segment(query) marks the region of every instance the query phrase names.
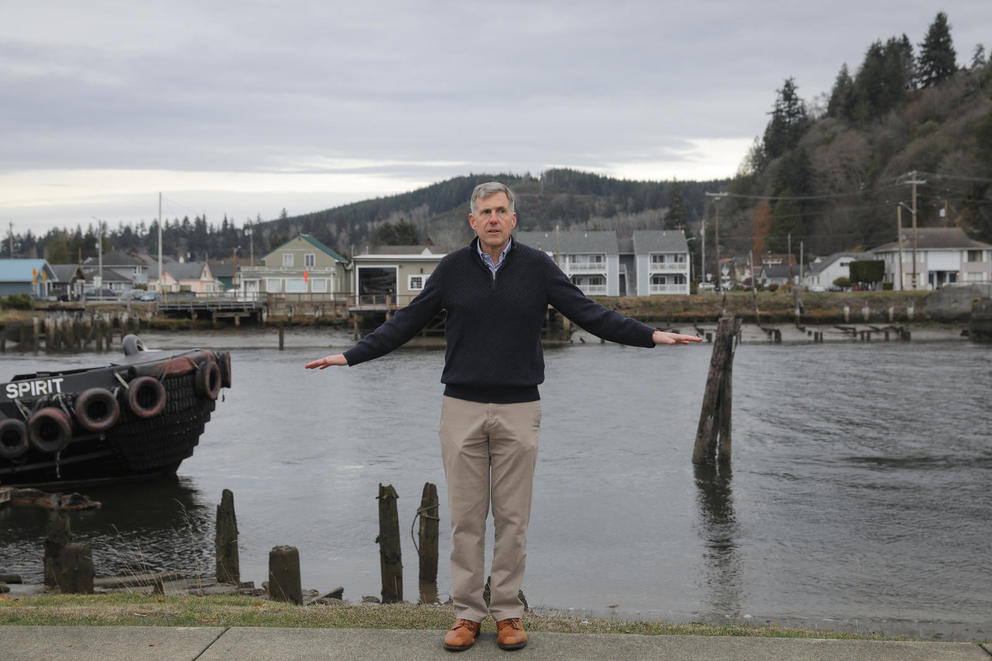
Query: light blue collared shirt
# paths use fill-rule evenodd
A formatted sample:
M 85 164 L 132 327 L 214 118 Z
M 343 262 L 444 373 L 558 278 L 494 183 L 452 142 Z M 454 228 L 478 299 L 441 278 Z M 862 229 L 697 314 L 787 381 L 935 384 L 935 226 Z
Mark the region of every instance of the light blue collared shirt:
M 481 249 L 481 241 L 477 244 L 477 249 L 481 257 L 494 276 L 499 268 L 504 264 L 506 256 L 513 243 L 513 239 L 511 238 L 501 253 L 498 264 L 494 264 L 490 255 Z

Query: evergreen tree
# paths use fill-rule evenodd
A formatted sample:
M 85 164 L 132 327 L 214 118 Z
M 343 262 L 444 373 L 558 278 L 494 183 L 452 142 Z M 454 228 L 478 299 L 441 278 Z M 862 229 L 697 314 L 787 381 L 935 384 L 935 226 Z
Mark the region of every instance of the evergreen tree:
M 924 40 L 920 45 L 920 51 L 918 67 L 918 74 L 919 86 L 923 88 L 933 87 L 951 76 L 957 71 L 956 58 L 946 14 L 940 11 L 929 28 Z
M 669 189 L 668 210 L 664 217 L 663 228 L 667 230 L 684 229 L 688 223 L 688 217 L 685 206 L 685 202 L 681 187 L 677 180 L 673 179 Z
M 828 116 L 849 121 L 853 120 L 856 100 L 853 80 L 849 74 L 846 62 L 841 68 L 835 80 L 828 103 L 827 110 Z
M 783 253 L 787 252 L 790 242 L 790 237 L 793 244 L 798 245 L 798 241 L 803 237 L 804 233 L 803 215 L 798 201 L 794 199 L 792 190 L 786 189 L 782 194 L 782 198 L 777 201 L 773 209 L 771 223 L 765 245 L 770 252 Z
M 771 119 L 765 129 L 763 145 L 766 158 L 775 159 L 798 144 L 799 140 L 810 122 L 805 105 L 798 95 L 794 78 L 790 77 L 785 80 L 782 88 L 777 91 L 777 97 L 771 115 Z

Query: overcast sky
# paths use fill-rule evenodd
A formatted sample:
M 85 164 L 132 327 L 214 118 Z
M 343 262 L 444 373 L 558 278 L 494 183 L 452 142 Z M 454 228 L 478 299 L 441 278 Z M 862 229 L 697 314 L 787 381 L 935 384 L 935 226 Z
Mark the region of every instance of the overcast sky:
M 807 102 L 829 91 L 843 62 L 855 71 L 871 41 L 904 34 L 919 45 L 939 9 L 948 13 L 959 65 L 969 65 L 976 44 L 992 47 L 992 4 L 987 0 L 688 1 L 600 2 L 459 2 L 211 1 L 0 0 L 0 231 L 42 233 L 52 226 L 85 226 L 96 216 L 112 224 L 155 219 L 161 191 L 165 218 L 206 213 L 210 222 L 276 217 L 283 207 L 292 215 L 412 189 L 458 175 L 482 172 L 536 173 L 558 165 L 634 179 L 707 179 L 732 176 L 754 138 L 762 133 L 778 87 L 791 75 Z

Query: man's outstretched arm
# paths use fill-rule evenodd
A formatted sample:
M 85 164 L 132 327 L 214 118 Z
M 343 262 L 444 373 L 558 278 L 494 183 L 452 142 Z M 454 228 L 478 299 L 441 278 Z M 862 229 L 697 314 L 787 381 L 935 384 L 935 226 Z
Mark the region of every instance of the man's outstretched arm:
M 313 361 L 306 364 L 304 368 L 311 369 L 318 368 L 322 370 L 332 366 L 347 366 L 348 363 L 343 353 L 331 355 Z
M 690 342 L 700 342 L 703 338 L 693 335 L 680 334 L 655 330 L 651 337 L 655 345 L 687 344 Z

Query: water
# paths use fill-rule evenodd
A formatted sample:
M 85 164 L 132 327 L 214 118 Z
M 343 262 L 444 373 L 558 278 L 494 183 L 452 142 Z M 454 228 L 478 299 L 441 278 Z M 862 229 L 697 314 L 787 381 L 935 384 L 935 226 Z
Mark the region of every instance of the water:
M 548 381 L 542 388 L 543 422 L 524 590 L 531 606 L 580 614 L 672 620 L 748 621 L 962 639 L 992 636 L 992 582 L 989 577 L 992 452 L 987 396 L 992 389 L 992 348 L 965 342 L 790 345 L 743 344 L 737 350 L 734 373 L 734 451 L 732 476 L 695 469 L 690 461 L 711 346 L 640 349 L 590 343 L 546 351 Z M 269 549 L 286 543 L 300 548 L 304 587 L 327 591 L 341 584 L 349 601 L 380 593 L 376 499 L 379 482 L 398 490 L 407 600 L 417 599 L 417 560 L 409 532 L 424 482 L 433 482 L 447 502 L 437 440 L 442 351 L 404 350 L 355 368 L 305 371 L 303 363 L 351 344 L 346 333 L 288 333 L 281 353 L 274 332 L 253 333 L 146 336 L 149 346 L 232 348 L 233 387 L 219 404 L 194 456 L 181 465 L 178 482 L 81 489 L 105 507 L 71 515 L 75 537 L 92 541 L 99 574 L 154 569 L 213 573 L 213 519 L 222 488 L 234 490 L 239 527 L 242 579 L 265 581 Z M 40 581 L 44 512 L 10 507 L 0 514 L 0 569 Z M 53 364 L 100 364 L 100 355 L 59 358 L 5 356 L 0 362 L 7 376 Z M 446 506 L 442 506 L 439 588 L 443 600 L 449 589 Z

